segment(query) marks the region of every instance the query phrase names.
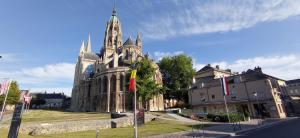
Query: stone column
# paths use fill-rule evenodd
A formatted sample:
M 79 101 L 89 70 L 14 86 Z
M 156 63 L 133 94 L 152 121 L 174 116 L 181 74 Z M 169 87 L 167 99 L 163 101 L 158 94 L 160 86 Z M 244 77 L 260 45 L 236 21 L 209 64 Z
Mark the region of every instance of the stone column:
M 126 97 L 125 99 L 126 95 L 126 77 L 124 73 L 122 73 L 123 77 L 123 80 L 120 81 L 124 82 L 122 84 L 124 85 L 120 87 L 123 87 L 123 92 L 122 90 L 123 94 L 122 96 L 124 97 L 122 97 L 123 103 L 122 102 L 123 106 L 122 104 L 123 108 L 123 112 L 126 112 L 126 105 L 125 107 L 126 103 L 125 100 L 126 102 Z
M 111 75 L 107 75 L 107 112 L 110 112 L 110 83 Z

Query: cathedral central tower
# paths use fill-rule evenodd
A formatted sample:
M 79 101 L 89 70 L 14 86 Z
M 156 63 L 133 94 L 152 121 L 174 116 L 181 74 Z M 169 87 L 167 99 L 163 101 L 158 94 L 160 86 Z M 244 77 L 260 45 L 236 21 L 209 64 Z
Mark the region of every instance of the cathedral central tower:
M 103 48 L 104 56 L 103 58 L 111 57 L 114 52 L 118 53 L 119 52 L 121 47 L 122 47 L 122 34 L 121 23 L 117 16 L 117 13 L 115 8 L 113 8 L 113 12 L 112 15 L 107 23 L 104 38 L 104 44 Z

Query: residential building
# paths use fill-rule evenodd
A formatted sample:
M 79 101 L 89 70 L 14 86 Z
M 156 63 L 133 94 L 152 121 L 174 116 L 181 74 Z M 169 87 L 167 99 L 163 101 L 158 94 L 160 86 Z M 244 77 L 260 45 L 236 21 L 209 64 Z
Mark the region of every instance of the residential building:
M 294 80 L 290 80 L 286 82 L 287 86 L 288 96 L 289 96 L 287 106 L 288 104 L 290 108 L 289 113 L 292 116 L 296 115 L 300 115 L 300 79 L 296 79 Z
M 34 92 L 36 93 L 30 93 L 30 95 L 32 98 L 30 104 L 30 108 L 33 109 L 58 109 L 69 108 L 70 104 L 70 98 L 65 95 L 63 94 L 65 93 L 54 93 L 56 92 L 51 93 L 43 92 L 45 93 L 40 92 L 38 93 Z
M 220 77 L 224 77 L 228 80 L 229 86 L 229 91 L 230 95 L 225 96 L 227 103 L 229 111 L 234 113 L 238 112 L 243 114 L 246 116 L 257 117 L 263 117 L 286 118 L 285 105 L 281 97 L 286 94 L 285 85 L 286 87 L 285 81 L 281 79 L 263 73 L 261 68 L 257 66 L 254 70 L 250 69 L 240 74 L 236 73 L 231 73 L 231 71 L 225 71 L 218 68 L 214 68 L 208 65 L 201 69 L 197 73 L 196 81 L 192 88 L 189 91 L 189 103 L 192 107 L 195 112 L 202 112 L 218 114 L 222 114 L 226 113 L 226 107 L 225 109 L 223 90 L 222 92 Z

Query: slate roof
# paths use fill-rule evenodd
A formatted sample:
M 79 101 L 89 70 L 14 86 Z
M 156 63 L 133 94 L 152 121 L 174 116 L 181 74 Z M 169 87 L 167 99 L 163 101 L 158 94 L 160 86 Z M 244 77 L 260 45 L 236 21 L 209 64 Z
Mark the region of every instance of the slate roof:
M 84 56 L 83 54 L 84 59 L 88 59 L 95 60 L 99 59 L 99 56 L 95 53 L 84 53 Z
M 300 83 L 300 79 L 296 79 L 287 81 L 286 82 L 287 85 L 291 84 L 295 84 Z
M 205 66 L 196 72 L 202 72 L 210 70 L 216 70 L 221 72 L 232 73 L 226 70 L 224 70 L 217 68 L 211 66 L 211 65 L 207 65 Z
M 131 38 L 130 36 L 123 45 L 125 46 L 128 45 L 135 45 L 132 39 Z

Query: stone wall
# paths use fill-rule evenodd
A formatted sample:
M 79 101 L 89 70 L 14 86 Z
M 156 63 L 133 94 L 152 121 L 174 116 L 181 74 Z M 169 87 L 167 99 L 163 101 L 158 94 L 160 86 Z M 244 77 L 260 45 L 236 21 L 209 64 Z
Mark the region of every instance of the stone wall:
M 40 135 L 51 134 L 66 133 L 71 132 L 84 131 L 102 129 L 112 128 L 113 125 L 113 128 L 125 127 L 128 126 L 133 125 L 133 116 L 131 115 L 126 116 L 128 117 L 116 118 L 118 119 L 98 120 L 78 121 L 59 122 L 47 123 L 38 123 L 32 124 L 34 123 L 26 124 L 22 124 L 20 129 L 20 133 L 23 133 L 31 135 Z M 151 121 L 155 117 L 149 114 L 145 114 L 145 122 L 147 122 Z

